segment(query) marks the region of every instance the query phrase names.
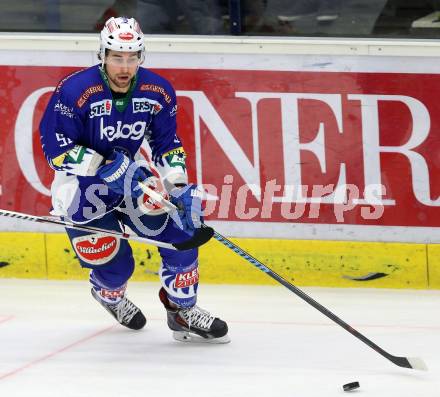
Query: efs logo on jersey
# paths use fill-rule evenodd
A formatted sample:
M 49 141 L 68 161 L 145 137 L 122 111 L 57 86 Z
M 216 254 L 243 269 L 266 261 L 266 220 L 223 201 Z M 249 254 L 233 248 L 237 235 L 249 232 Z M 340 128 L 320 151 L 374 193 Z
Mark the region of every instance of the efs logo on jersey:
M 158 102 L 154 100 L 146 98 L 132 98 L 133 109 L 133 113 L 149 113 L 153 115 L 157 115 L 162 109 L 162 105 Z
M 72 244 L 79 259 L 91 265 L 101 265 L 109 262 L 118 253 L 120 245 L 120 240 L 115 237 L 98 233 L 98 234 L 77 237 L 72 240 Z
M 89 117 L 92 118 L 105 115 L 109 115 L 111 114 L 112 106 L 112 101 L 108 99 L 100 101 L 96 102 L 95 102 L 90 105 L 90 110 Z
M 138 121 L 132 124 L 124 124 L 120 121 L 118 121 L 116 127 L 111 125 L 105 127 L 104 124 L 103 117 L 100 120 L 100 139 L 102 140 L 106 139 L 111 142 L 112 141 L 119 138 L 135 140 L 143 139 L 146 131 L 147 123 L 143 121 Z

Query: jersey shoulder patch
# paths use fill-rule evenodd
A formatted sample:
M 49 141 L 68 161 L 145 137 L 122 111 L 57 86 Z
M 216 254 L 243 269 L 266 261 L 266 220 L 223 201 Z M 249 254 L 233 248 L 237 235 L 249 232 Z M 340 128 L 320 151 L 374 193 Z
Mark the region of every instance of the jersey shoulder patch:
M 175 103 L 175 92 L 172 86 L 168 80 L 161 76 L 149 70 L 144 68 L 140 68 L 138 74 L 138 90 L 142 95 L 150 96 L 158 100 L 167 106 Z

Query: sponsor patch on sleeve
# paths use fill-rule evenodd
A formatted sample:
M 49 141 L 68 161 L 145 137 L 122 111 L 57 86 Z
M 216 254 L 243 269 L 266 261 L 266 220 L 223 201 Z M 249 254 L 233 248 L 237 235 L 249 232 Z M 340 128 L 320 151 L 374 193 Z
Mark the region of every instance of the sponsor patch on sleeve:
M 98 84 L 100 85 L 89 86 L 85 91 L 84 90 L 80 96 L 77 101 L 77 105 L 80 109 L 81 108 L 91 96 L 97 93 L 105 91 L 104 90 L 104 88 L 102 84 Z
M 52 164 L 56 167 L 62 167 L 63 164 L 67 155 L 67 152 L 65 152 L 63 153 L 52 160 Z
M 185 161 L 186 157 L 186 154 L 182 146 L 178 148 L 174 149 L 164 154 L 163 157 L 169 165 L 169 166 L 174 167 L 181 167 L 186 170 L 186 165 Z
M 61 133 L 57 133 L 55 134 L 59 147 L 63 147 L 68 146 L 72 143 L 72 140 L 63 134 Z
M 143 84 L 140 86 L 140 90 L 143 91 L 149 91 L 158 93 L 162 95 L 167 103 L 170 104 L 171 102 L 171 97 L 168 93 L 163 87 L 153 84 Z
M 103 160 L 103 156 L 93 150 L 80 145 L 75 145 L 74 147 L 55 158 L 51 160 L 52 167 L 58 171 L 64 171 L 72 173 L 76 175 L 85 176 L 95 176 L 97 169 Z
M 54 107 L 53 111 L 56 112 L 57 112 L 62 116 L 64 116 L 73 119 L 75 116 L 74 112 L 73 107 L 70 107 L 64 104 L 59 100 L 58 100 Z

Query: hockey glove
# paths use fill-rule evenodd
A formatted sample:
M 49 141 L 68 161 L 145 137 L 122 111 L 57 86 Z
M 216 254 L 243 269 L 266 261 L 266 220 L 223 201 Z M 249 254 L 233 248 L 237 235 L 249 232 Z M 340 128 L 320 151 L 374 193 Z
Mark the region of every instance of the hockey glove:
M 182 187 L 175 187 L 170 193 L 171 202 L 177 207 L 177 213 L 181 222 L 182 229 L 186 232 L 191 233 L 196 229 L 200 228 L 203 221 L 202 200 L 203 192 L 199 190 L 197 185 L 192 184 Z
M 114 151 L 111 156 L 107 160 L 112 161 L 104 165 L 99 168 L 97 174 L 105 183 L 108 187 L 117 193 L 127 196 L 131 196 L 137 198 L 143 194 L 138 182 L 142 182 L 148 185 L 155 185 L 155 177 L 146 167 L 140 166 L 133 161 L 126 155 L 118 151 Z

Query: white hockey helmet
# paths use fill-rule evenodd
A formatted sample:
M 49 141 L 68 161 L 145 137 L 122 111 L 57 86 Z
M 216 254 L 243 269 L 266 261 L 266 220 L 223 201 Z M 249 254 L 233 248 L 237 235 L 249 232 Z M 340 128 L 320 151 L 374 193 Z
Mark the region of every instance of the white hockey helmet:
M 140 64 L 145 60 L 145 48 L 144 37 L 139 24 L 134 18 L 120 17 L 115 18 L 111 16 L 105 23 L 100 35 L 100 45 L 99 58 L 104 65 L 106 49 L 117 51 L 130 52 L 140 52 Z

